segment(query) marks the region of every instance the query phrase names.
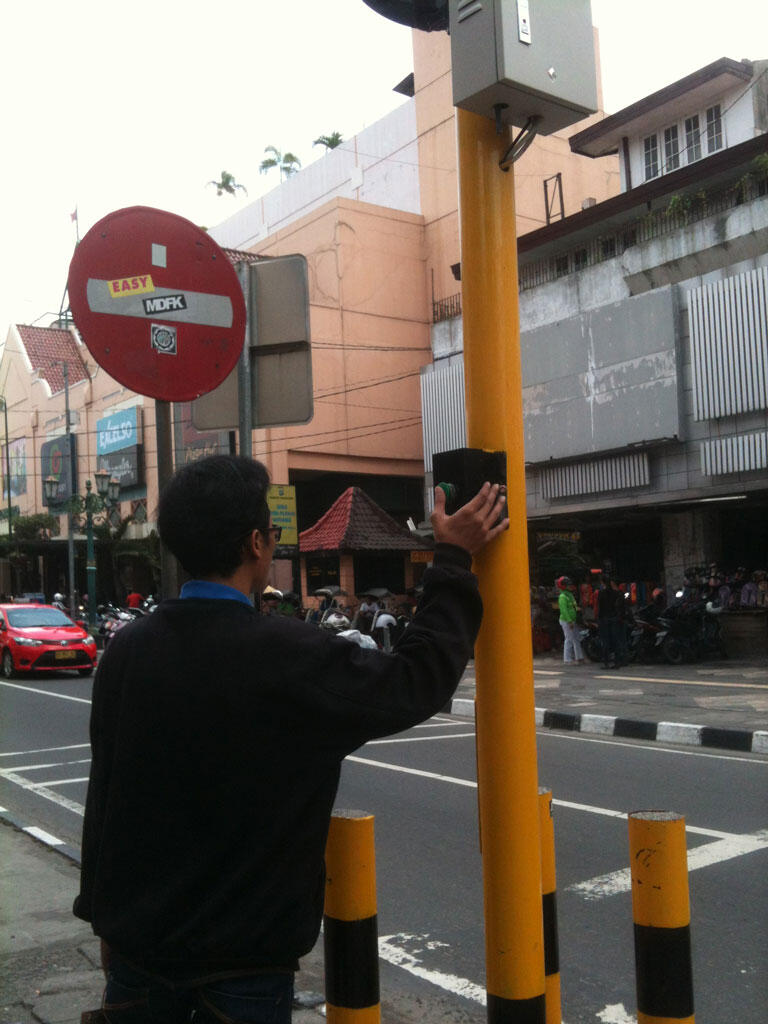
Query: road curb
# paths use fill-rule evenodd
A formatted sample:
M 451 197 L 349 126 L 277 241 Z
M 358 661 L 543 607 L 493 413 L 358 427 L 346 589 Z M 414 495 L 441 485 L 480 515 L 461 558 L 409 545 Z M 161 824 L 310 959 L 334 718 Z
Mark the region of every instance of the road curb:
M 80 851 L 72 846 L 34 825 L 27 824 L 22 820 L 17 818 L 4 808 L 0 808 L 0 822 L 28 835 L 36 841 L 63 856 L 79 868 L 81 861 Z
M 755 731 L 732 729 L 686 723 L 645 721 L 611 716 L 535 708 L 535 722 L 538 727 L 580 732 L 596 735 L 722 749 L 745 752 L 768 754 L 768 731 Z M 455 698 L 451 705 L 451 713 L 467 717 L 475 717 L 475 700 L 466 698 Z

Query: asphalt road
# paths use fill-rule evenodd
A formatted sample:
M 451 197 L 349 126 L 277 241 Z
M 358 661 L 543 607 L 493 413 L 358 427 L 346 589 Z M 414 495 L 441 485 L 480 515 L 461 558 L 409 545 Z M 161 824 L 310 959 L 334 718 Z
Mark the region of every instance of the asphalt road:
M 684 813 L 688 828 L 696 1017 L 703 1024 L 737 1020 L 742 1024 L 762 1024 L 768 1003 L 766 878 L 768 869 L 768 757 L 604 739 L 562 732 L 539 732 L 539 781 L 553 790 L 558 874 L 558 910 L 564 1022 L 633 1022 L 635 1002 L 631 898 L 627 886 L 628 848 L 625 812 L 649 806 Z M 481 856 L 478 851 L 473 723 L 469 720 L 442 715 L 407 734 L 372 743 L 346 761 L 337 805 L 368 810 L 376 816 L 379 923 L 384 1019 L 475 1021 L 484 1020 Z M 0 737 L 0 806 L 67 843 L 78 846 L 89 759 L 87 727 L 91 681 L 62 677 L 0 683 L 3 728 Z

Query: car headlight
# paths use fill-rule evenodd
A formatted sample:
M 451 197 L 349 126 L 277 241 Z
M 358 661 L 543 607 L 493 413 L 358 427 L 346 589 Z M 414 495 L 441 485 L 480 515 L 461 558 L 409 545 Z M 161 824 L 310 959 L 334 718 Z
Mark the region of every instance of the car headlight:
M 83 639 L 83 644 L 91 646 L 91 645 L 95 645 L 96 643 L 95 639 L 91 636 L 89 635 Z
M 39 646 L 43 645 L 43 641 L 39 639 L 35 639 L 23 637 L 13 637 L 15 643 L 22 646 Z

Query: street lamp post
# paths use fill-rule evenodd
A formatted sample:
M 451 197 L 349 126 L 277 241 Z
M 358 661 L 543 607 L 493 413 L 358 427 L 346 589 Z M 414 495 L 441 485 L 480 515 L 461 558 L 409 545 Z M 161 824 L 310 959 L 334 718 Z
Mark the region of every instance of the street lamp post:
M 85 515 L 86 531 L 86 567 L 88 606 L 88 626 L 94 626 L 96 622 L 96 564 L 93 525 L 95 517 L 101 515 L 106 521 L 111 509 L 118 501 L 120 485 L 118 479 L 112 478 L 106 470 L 95 471 L 97 493 L 93 493 L 91 479 L 86 480 L 86 496 L 74 495 L 65 503 L 70 513 L 79 516 Z M 54 477 L 48 477 L 44 482 L 45 492 L 49 505 L 55 500 L 57 482 Z
M 7 402 L 4 396 L 0 396 L 4 417 L 5 443 L 5 470 L 7 497 L 8 519 L 8 531 L 9 539 L 12 535 L 12 520 L 11 487 L 10 456 L 8 424 L 8 417 Z

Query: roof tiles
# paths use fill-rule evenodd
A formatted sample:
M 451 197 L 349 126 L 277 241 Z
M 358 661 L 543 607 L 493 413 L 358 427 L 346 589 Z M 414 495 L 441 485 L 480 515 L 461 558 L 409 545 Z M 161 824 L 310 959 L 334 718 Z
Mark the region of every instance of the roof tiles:
M 350 487 L 342 494 L 325 514 L 312 526 L 299 534 L 300 552 L 305 553 L 322 551 L 345 552 L 365 551 L 402 552 L 418 549 L 430 549 L 432 545 L 411 534 L 407 528 L 401 526 L 359 487 Z
M 79 347 L 71 331 L 64 329 L 17 325 L 18 331 L 32 367 L 49 385 L 53 394 L 64 390 L 64 375 L 62 362 L 67 364 L 70 386 L 82 380 L 87 379 L 88 375 Z

